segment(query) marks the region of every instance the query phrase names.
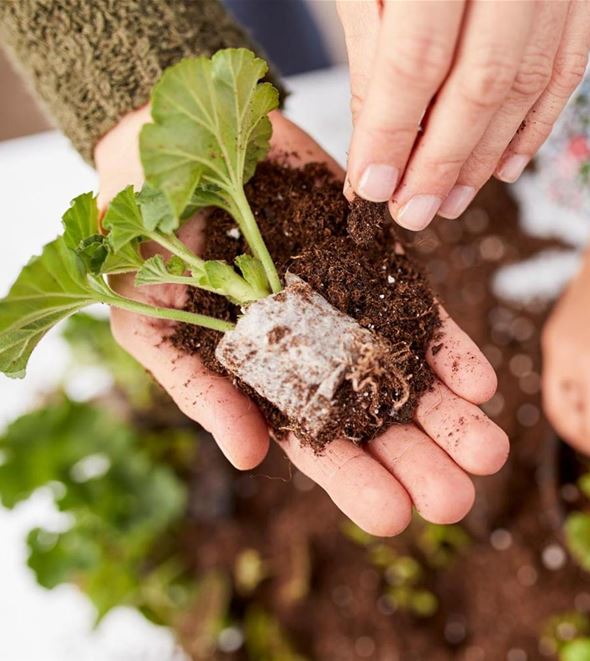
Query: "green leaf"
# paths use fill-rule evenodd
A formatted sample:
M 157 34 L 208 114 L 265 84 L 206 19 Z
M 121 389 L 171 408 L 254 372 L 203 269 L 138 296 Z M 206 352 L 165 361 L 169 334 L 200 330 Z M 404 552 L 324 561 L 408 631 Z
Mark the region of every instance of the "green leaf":
M 87 271 L 94 274 L 105 273 L 121 273 L 138 270 L 143 261 L 138 248 L 137 241 L 127 243 L 114 254 L 108 240 L 98 232 L 99 228 L 98 210 L 95 197 L 90 192 L 76 197 L 62 218 L 65 245 L 78 255 Z
M 578 564 L 587 571 L 590 571 L 590 515 L 583 512 L 574 512 L 567 517 L 565 524 L 565 529 L 566 541 L 570 551 Z
M 33 350 L 50 328 L 63 319 L 80 309 L 100 300 L 107 286 L 88 278 L 78 258 L 66 245 L 64 239 L 60 237 L 45 246 L 40 256 L 35 257 L 22 270 L 6 297 L 0 301 L 0 370 L 8 376 L 20 378 L 24 376 L 28 360 Z
M 108 236 L 108 240 L 114 252 L 117 253 L 124 247 L 131 242 L 142 239 L 145 233 L 141 211 L 136 199 L 132 186 L 128 186 L 122 191 L 116 195 L 110 203 L 106 213 L 103 219 L 103 226 L 109 231 Z
M 117 274 L 133 272 L 140 269 L 144 261 L 139 250 L 139 245 L 138 241 L 131 241 L 114 253 L 109 244 L 109 250 L 105 260 L 102 266 L 102 273 L 107 274 Z
M 135 282 L 137 286 L 166 283 L 171 281 L 173 277 L 177 277 L 182 275 L 186 269 L 186 265 L 178 258 L 172 257 L 167 263 L 161 255 L 155 255 L 144 262 L 142 266 L 136 275 Z
M 167 270 L 170 274 L 178 276 L 182 276 L 188 268 L 187 264 L 179 257 L 174 255 L 167 260 L 166 265 Z
M 82 243 L 92 236 L 99 234 L 99 227 L 98 210 L 96 200 L 93 194 L 89 192 L 78 196 L 71 202 L 70 208 L 66 211 L 62 217 L 62 222 L 64 229 L 64 239 L 66 246 L 72 250 L 77 251 L 80 247 Z
M 240 269 L 243 277 L 250 286 L 259 294 L 257 298 L 261 298 L 270 294 L 265 273 L 262 263 L 256 258 L 247 254 L 236 256 L 235 261 L 236 266 Z
M 109 249 L 105 237 L 99 233 L 98 209 L 95 198 L 92 193 L 85 193 L 72 200 L 70 208 L 62 215 L 62 222 L 64 229 L 63 239 L 66 245 L 78 255 L 87 271 L 94 274 L 99 274 L 108 255 Z
M 429 565 L 435 568 L 443 568 L 449 566 L 465 549 L 469 545 L 471 540 L 466 532 L 458 525 L 448 525 L 434 524 L 421 520 L 420 522 L 421 528 L 418 533 L 416 538 L 417 546 L 425 556 Z
M 103 272 L 104 265 L 109 253 L 109 247 L 105 237 L 99 234 L 95 234 L 82 241 L 76 253 L 84 266 L 84 270 L 91 274 L 98 275 Z
M 267 64 L 246 49 L 226 49 L 216 53 L 212 58 L 202 57 L 187 59 L 168 69 L 154 89 L 152 96 L 152 116 L 155 123 L 146 125 L 142 130 L 140 141 L 141 156 L 147 182 L 166 193 L 178 218 L 191 200 L 198 201 L 201 189 L 208 205 L 215 199 L 227 209 L 233 191 L 241 188 L 254 172 L 257 162 L 265 156 L 268 150 L 271 126 L 266 114 L 278 106 L 278 92 L 271 84 L 258 82 L 267 72 Z
M 152 187 L 146 183 L 136 198 L 141 208 L 143 219 L 143 225 L 149 230 L 154 231 L 157 229 L 166 234 L 170 234 L 177 229 L 179 224 L 178 219 L 175 215 L 168 199 L 163 192 Z
M 209 260 L 204 263 L 205 276 L 199 279 L 200 286 L 208 286 L 217 292 L 224 295 L 231 300 L 239 304 L 244 304 L 256 300 L 261 297 L 229 264 L 220 260 Z

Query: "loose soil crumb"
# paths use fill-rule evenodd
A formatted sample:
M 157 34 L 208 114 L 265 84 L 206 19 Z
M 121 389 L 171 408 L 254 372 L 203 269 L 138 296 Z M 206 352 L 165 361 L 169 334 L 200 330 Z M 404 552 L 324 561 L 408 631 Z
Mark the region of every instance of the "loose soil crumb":
M 354 242 L 361 247 L 366 247 L 375 240 L 383 225 L 384 219 L 384 205 L 376 204 L 359 199 L 351 206 L 347 220 L 347 227 L 348 233 Z
M 246 193 L 264 238 L 281 277 L 289 270 L 302 278 L 335 307 L 358 320 L 361 325 L 379 334 L 391 344 L 397 370 L 410 387 L 408 399 L 401 408 L 394 406 L 399 400 L 399 382 L 391 379 L 378 380 L 375 391 L 364 401 L 356 395 L 351 380 L 346 381 L 338 392 L 340 416 L 335 416 L 329 438 L 342 434 L 358 443 L 366 442 L 393 423 L 409 421 L 422 394 L 431 387 L 434 378 L 425 360 L 425 352 L 440 323 L 437 306 L 430 288 L 421 271 L 407 255 L 399 254 L 399 238 L 394 234 L 393 225 L 384 205 L 358 201 L 349 205 L 342 195 L 341 185 L 323 164 L 311 164 L 299 169 L 266 162 L 259 165 L 255 176 L 246 188 Z M 208 219 L 204 259 L 224 259 L 231 263 L 237 255 L 248 250 L 244 238 L 235 234 L 235 222 L 222 210 L 214 210 Z M 177 346 L 190 353 L 198 353 L 206 366 L 219 373 L 227 373 L 214 357 L 215 348 L 221 336 L 218 332 L 187 325 L 179 325 L 172 339 Z M 219 296 L 195 289 L 189 293 L 186 309 L 234 321 L 240 309 Z M 276 437 L 281 437 L 291 426 L 285 416 L 245 384 L 237 381 L 237 385 L 260 405 Z M 321 450 L 328 438 L 325 434 L 315 443 L 307 439 L 317 450 Z

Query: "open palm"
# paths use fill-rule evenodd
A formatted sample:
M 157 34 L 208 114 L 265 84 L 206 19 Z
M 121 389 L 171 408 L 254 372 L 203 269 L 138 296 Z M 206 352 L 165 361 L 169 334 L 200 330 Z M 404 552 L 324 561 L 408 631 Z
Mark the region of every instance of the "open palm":
M 478 348 L 443 311 L 442 348 L 434 355 L 429 349 L 428 361 L 437 378 L 433 389 L 422 397 L 413 424 L 393 426 L 362 449 L 343 439 L 334 440 L 319 457 L 292 436 L 281 442 L 281 446 L 295 466 L 325 489 L 340 509 L 361 527 L 371 533 L 385 536 L 400 533 L 409 523 L 413 505 L 426 520 L 438 523 L 450 523 L 461 519 L 469 510 L 474 500 L 474 487 L 468 474 L 483 475 L 494 473 L 501 468 L 508 454 L 508 441 L 505 433 L 486 417 L 476 405 L 492 397 L 496 386 L 496 375 Z M 207 370 L 196 355 L 188 355 L 173 347 L 167 338 L 171 332 L 171 324 L 116 309 L 112 311 L 112 328 L 117 341 L 149 370 L 167 391 L 182 411 L 211 433 L 230 462 L 239 469 L 251 469 L 263 460 L 269 448 L 269 432 L 264 418 L 252 401 L 234 387 L 230 380 Z M 136 155 L 139 126 L 150 118 L 145 108 L 123 120 L 97 147 L 96 159 L 101 181 L 101 204 L 106 204 L 112 195 L 129 183 L 140 184 L 141 168 Z M 273 114 L 273 151 L 289 155 L 294 166 L 312 161 L 324 162 L 342 179 L 343 171 L 310 137 L 277 112 Z M 135 288 L 131 276 L 121 276 L 114 280 L 114 287 L 127 296 L 171 307 L 183 307 L 186 292 L 182 286 L 152 286 Z M 202 242 L 204 218 L 198 217 L 185 224 L 178 235 L 197 253 Z M 130 158 L 121 160 L 121 154 L 127 152 Z

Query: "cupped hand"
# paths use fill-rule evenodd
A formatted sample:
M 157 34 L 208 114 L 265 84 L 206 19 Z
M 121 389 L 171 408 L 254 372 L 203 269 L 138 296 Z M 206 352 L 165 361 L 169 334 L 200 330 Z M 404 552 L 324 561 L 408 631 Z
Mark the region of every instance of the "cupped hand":
M 544 328 L 542 341 L 543 359 L 542 391 L 545 413 L 556 430 L 562 438 L 586 454 L 590 454 L 590 253 L 588 253 L 583 267 L 560 300 Z
M 587 2 L 542 0 L 538 1 L 492 2 L 485 0 L 461 0 L 426 2 L 398 2 L 391 0 L 339 0 L 339 12 L 344 29 L 350 67 L 354 129 L 349 155 L 347 188 L 372 201 L 389 201 L 390 211 L 399 224 L 414 231 L 424 228 L 436 214 L 455 219 L 463 212 L 478 190 L 494 174 L 506 183 L 515 181 L 549 134 L 562 109 L 584 74 L 590 43 L 590 6 Z
M 469 510 L 474 500 L 474 488 L 468 474 L 485 475 L 499 470 L 508 455 L 508 441 L 505 434 L 481 412 L 477 405 L 493 395 L 496 385 L 495 374 L 479 350 L 448 316 L 444 313 L 443 338 L 437 340 L 438 352 L 428 351 L 428 360 L 437 377 L 434 388 L 421 399 L 414 424 L 394 426 L 362 449 L 345 440 L 336 440 L 319 456 L 292 436 L 280 444 L 294 465 L 325 489 L 340 509 L 361 527 L 371 533 L 386 536 L 400 533 L 410 523 L 412 504 L 428 520 L 439 523 L 450 523 L 461 519 Z M 181 410 L 211 433 L 230 462 L 239 469 L 251 469 L 262 461 L 268 451 L 269 435 L 264 418 L 252 401 L 233 387 L 230 380 L 205 369 L 198 356 L 181 353 L 167 341 L 171 328 L 169 324 L 115 309 L 112 313 L 112 330 L 119 343 L 147 368 L 168 392 Z M 150 119 L 146 109 L 131 114 L 103 139 L 97 148 L 96 161 L 101 183 L 100 204 L 104 207 L 115 193 L 129 183 L 140 185 L 142 176 L 137 151 L 137 135 L 142 124 Z M 276 111 L 273 115 L 273 149 L 289 154 L 293 165 L 314 161 L 326 162 L 339 178 L 343 171 L 309 137 Z M 186 292 L 180 286 L 154 286 L 135 288 L 131 276 L 120 276 L 113 283 L 126 296 L 182 308 Z M 179 237 L 197 252 L 202 242 L 203 217 L 191 220 L 182 227 Z

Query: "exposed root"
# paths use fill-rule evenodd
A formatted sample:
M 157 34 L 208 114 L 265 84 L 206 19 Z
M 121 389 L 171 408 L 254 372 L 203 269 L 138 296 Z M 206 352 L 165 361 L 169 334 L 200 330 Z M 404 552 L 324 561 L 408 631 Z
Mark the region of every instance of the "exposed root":
M 357 393 L 366 392 L 370 398 L 368 409 L 375 422 L 375 426 L 380 426 L 384 420 L 379 416 L 380 400 L 380 387 L 385 382 L 391 382 L 400 393 L 393 407 L 393 411 L 397 413 L 407 402 L 411 395 L 409 380 L 405 375 L 400 365 L 411 356 L 411 351 L 405 344 L 396 350 L 381 343 L 360 343 L 357 348 L 356 359 L 350 363 L 345 379 L 351 383 L 352 390 Z

